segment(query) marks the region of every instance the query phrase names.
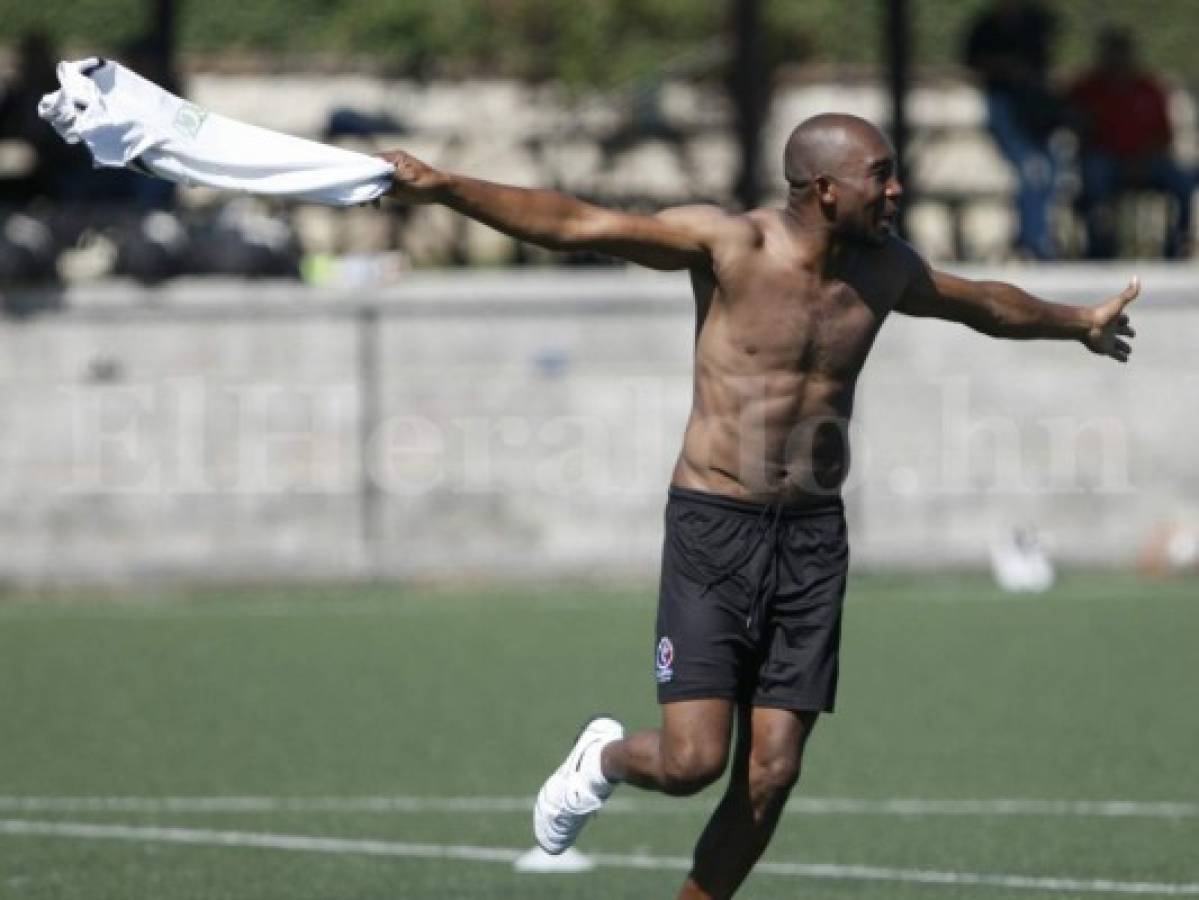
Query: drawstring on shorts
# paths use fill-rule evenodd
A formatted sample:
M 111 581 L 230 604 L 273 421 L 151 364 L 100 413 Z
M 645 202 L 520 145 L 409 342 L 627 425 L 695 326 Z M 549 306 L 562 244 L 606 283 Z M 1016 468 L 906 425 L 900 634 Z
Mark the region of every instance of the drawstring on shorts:
M 755 525 L 756 536 L 750 545 L 732 562 L 713 578 L 706 582 L 701 597 L 734 575 L 752 560 L 764 541 L 769 541 L 769 557 L 754 586 L 753 599 L 745 623 L 747 629 L 753 629 L 756 619 L 759 624 L 765 613 L 769 592 L 768 578 L 777 586 L 778 550 L 783 504 L 776 500 L 762 507 Z M 768 515 L 770 522 L 766 524 Z

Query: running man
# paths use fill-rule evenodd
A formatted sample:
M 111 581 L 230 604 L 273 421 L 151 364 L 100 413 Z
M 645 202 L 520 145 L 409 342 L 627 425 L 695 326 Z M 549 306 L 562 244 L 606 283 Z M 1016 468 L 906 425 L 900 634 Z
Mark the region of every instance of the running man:
M 847 432 L 857 376 L 888 313 L 954 320 L 995 338 L 1073 340 L 1096 354 L 1127 361 L 1133 332 L 1124 311 L 1140 290 L 1136 279 L 1122 293 L 1091 308 L 1048 303 L 1006 283 L 970 281 L 934 270 L 892 230 L 902 193 L 893 146 L 875 126 L 854 116 L 826 114 L 803 121 L 790 136 L 783 156 L 788 192 L 785 207 L 731 214 L 710 206 L 675 207 L 649 217 L 602 209 L 557 192 L 502 186 L 436 170 L 400 151 L 383 154 L 395 167 L 393 196 L 405 201 L 442 204 L 514 237 L 550 248 L 595 250 L 655 269 L 689 271 L 697 309 L 693 406 L 669 490 L 654 660 L 662 727 L 626 735 L 618 721 L 604 717 L 587 722 L 566 760 L 539 791 L 534 816 L 535 839 L 549 853 L 562 853 L 620 782 L 676 796 L 691 795 L 720 778 L 732 756 L 729 785 L 699 840 L 680 899 L 732 897 L 764 850 L 800 772 L 803 749 L 821 712 L 832 712 L 836 695 L 841 612 L 849 556 L 840 489 L 850 464 Z

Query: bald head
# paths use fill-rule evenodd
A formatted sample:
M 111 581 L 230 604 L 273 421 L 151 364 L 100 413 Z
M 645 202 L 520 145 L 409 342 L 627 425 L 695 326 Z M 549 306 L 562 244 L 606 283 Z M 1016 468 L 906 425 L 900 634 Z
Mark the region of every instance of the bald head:
M 823 114 L 808 119 L 795 128 L 787 142 L 784 159 L 785 173 L 790 186 L 786 208 L 793 221 L 825 230 L 841 239 L 878 245 L 884 243 L 893 232 L 903 191 L 898 175 L 896 154 L 889 140 L 875 125 L 859 117 L 843 114 Z
M 790 135 L 784 153 L 784 169 L 787 182 L 797 186 L 813 182 L 820 175 L 835 175 L 841 173 L 847 165 L 878 156 L 892 155 L 890 142 L 876 126 L 862 118 L 846 114 L 830 113 L 812 117 L 799 124 Z

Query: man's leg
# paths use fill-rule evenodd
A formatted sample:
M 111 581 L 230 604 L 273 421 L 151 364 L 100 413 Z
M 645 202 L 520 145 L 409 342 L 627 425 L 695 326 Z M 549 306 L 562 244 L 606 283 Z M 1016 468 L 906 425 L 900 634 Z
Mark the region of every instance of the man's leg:
M 1056 188 L 1056 162 L 1046 141 L 1030 135 L 1018 116 L 1015 102 L 1007 95 L 991 92 L 987 96 L 987 124 L 1000 152 L 1014 168 L 1017 179 L 1018 244 L 1039 259 L 1052 259 L 1056 255 L 1050 220 L 1050 211 Z
M 1080 172 L 1082 180 L 1082 207 L 1086 228 L 1086 256 L 1090 259 L 1110 259 L 1115 257 L 1118 249 L 1118 232 L 1115 205 L 1121 186 L 1120 172 L 1114 160 L 1103 154 L 1091 151 L 1083 154 L 1080 163 Z
M 662 708 L 662 728 L 637 732 L 622 740 L 611 742 L 604 747 L 601 763 L 604 776 L 614 782 L 626 782 L 641 788 L 678 796 L 694 794 L 721 777 L 726 766 L 732 729 L 733 702 L 725 699 L 699 699 L 663 703 Z
M 701 699 L 664 703 L 662 728 L 639 732 L 625 739 L 619 723 L 607 717 L 596 717 L 585 726 L 563 764 L 546 781 L 538 793 L 534 808 L 534 836 L 542 849 L 555 855 L 572 846 L 587 821 L 600 809 L 618 782 L 628 781 L 637 786 L 677 796 L 691 795 L 721 777 L 726 764 L 732 725 L 733 703 L 729 700 Z
M 693 867 L 678 896 L 678 900 L 722 900 L 733 896 L 767 846 L 792 788 L 799 777 L 804 746 L 817 720 L 818 713 L 755 707 L 739 709 L 737 746 L 728 788 L 695 847 Z
M 1192 233 L 1192 194 L 1195 186 L 1193 178 L 1169 156 L 1160 155 L 1145 162 L 1145 185 L 1164 191 L 1172 200 L 1172 209 L 1168 215 L 1167 230 L 1164 251 L 1165 258 L 1179 258 L 1189 256 Z

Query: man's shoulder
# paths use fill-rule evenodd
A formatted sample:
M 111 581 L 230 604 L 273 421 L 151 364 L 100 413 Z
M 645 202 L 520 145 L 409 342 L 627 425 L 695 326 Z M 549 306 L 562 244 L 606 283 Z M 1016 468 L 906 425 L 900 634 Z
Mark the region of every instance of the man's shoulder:
M 752 226 L 754 216 L 765 210 L 752 210 L 748 212 L 731 211 L 715 204 L 697 203 L 666 208 L 657 213 L 658 217 L 669 221 L 690 222 L 718 227 L 744 228 Z
M 884 261 L 901 269 L 910 275 L 927 267 L 927 263 L 919 252 L 908 241 L 896 234 L 889 234 L 880 247 L 879 251 Z
M 900 236 L 891 233 L 878 249 L 879 257 L 879 268 L 885 273 L 885 277 L 896 298 L 901 298 L 910 290 L 929 283 L 933 276 L 933 272 L 928 262 L 920 252 Z
M 710 245 L 721 243 L 733 243 L 756 244 L 761 242 L 763 235 L 763 224 L 756 216 L 760 209 L 744 213 L 730 211 L 713 204 L 694 204 L 663 209 L 656 217 L 669 224 L 685 228 L 699 235 Z

